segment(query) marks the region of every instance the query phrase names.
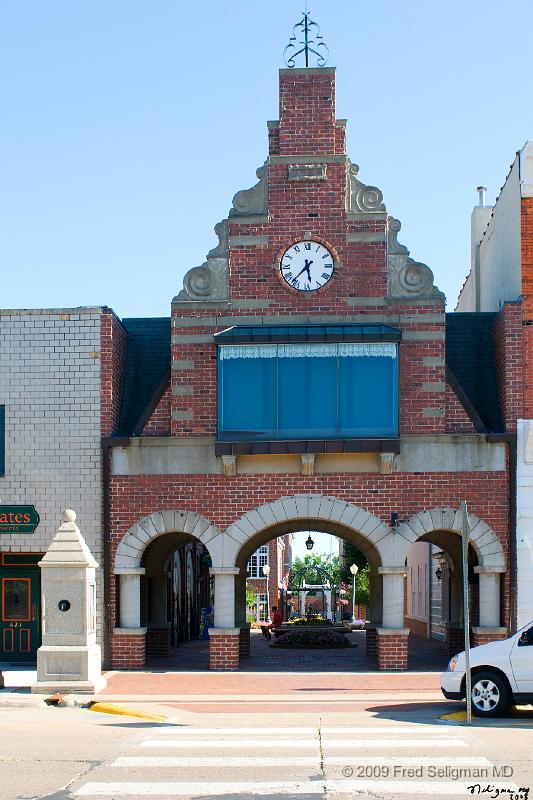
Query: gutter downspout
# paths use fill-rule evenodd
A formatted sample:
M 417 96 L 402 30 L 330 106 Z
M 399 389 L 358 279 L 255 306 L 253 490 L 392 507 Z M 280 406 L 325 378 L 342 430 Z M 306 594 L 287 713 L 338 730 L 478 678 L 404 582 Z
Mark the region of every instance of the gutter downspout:
M 509 543 L 510 579 L 510 633 L 516 632 L 517 628 L 517 581 L 518 577 L 517 560 L 517 434 L 515 431 L 510 438 L 508 447 L 509 461 L 510 511 L 509 520 L 509 530 L 510 534 Z
M 110 610 L 110 583 L 111 579 L 110 568 L 111 559 L 110 544 L 110 504 L 109 497 L 110 475 L 110 445 L 106 442 L 102 441 L 103 496 L 103 605 L 104 609 L 103 620 L 103 662 L 106 669 L 110 668 L 111 661 L 110 642 L 110 622 L 109 618 Z

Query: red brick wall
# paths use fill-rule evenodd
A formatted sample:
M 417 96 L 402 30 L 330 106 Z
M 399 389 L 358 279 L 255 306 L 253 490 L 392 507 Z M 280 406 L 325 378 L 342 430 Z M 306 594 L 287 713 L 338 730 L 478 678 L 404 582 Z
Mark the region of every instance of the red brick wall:
M 163 395 L 143 429 L 141 436 L 166 436 L 170 435 L 171 427 L 171 390 L 169 386 Z
M 499 399 L 502 417 L 506 430 L 511 431 L 516 431 L 516 419 L 522 417 L 524 412 L 524 401 L 523 374 L 522 310 L 521 305 L 517 303 L 508 303 L 503 306 L 493 326 L 492 332 L 495 357 Z M 524 393 L 527 398 L 527 381 Z
M 141 517 L 162 509 L 186 509 L 203 515 L 223 530 L 243 514 L 263 503 L 274 501 L 280 497 L 301 493 L 331 496 L 364 507 L 384 520 L 390 520 L 391 511 L 397 512 L 400 519 L 407 519 L 424 508 L 457 507 L 462 499 L 466 499 L 470 513 L 477 515 L 493 528 L 508 555 L 508 478 L 505 472 L 470 472 L 466 473 L 394 473 L 390 475 L 368 474 L 335 474 L 307 477 L 283 474 L 262 474 L 240 475 L 236 480 L 228 480 L 222 475 L 171 475 L 111 476 L 111 494 L 112 544 L 113 552 L 125 532 Z M 509 611 L 508 574 L 503 583 L 503 619 L 508 625 Z M 276 587 L 270 586 L 271 599 L 275 597 Z
M 445 394 L 446 414 L 446 433 L 476 433 L 476 428 L 454 390 L 447 382 Z
M 346 203 L 349 165 L 343 158 L 345 145 L 344 128 L 335 125 L 334 70 L 282 71 L 280 77 L 280 127 L 270 129 L 271 162 L 268 167 L 268 222 L 239 225 L 230 217 L 229 237 L 249 235 L 268 237 L 268 244 L 231 246 L 229 252 L 229 281 L 230 303 L 202 308 L 200 303 L 174 304 L 172 357 L 180 365 L 173 370 L 172 385 L 188 387 L 193 393 L 174 396 L 172 400 L 172 433 L 177 436 L 214 436 L 217 429 L 216 346 L 208 340 L 194 343 L 179 337 L 209 337 L 231 324 L 231 319 L 248 321 L 265 317 L 304 315 L 312 320 L 318 314 L 387 318 L 406 335 L 400 347 L 400 428 L 403 433 L 445 433 L 445 395 L 427 384 L 444 382 L 444 309 L 442 301 L 436 299 L 423 305 L 406 300 L 387 305 L 387 271 L 386 244 L 378 242 L 347 242 L 347 234 L 379 232 L 385 237 L 386 219 L 347 214 Z M 321 290 L 305 293 L 288 288 L 280 279 L 273 265 L 289 245 L 302 239 L 306 231 L 310 231 L 313 239 L 327 244 L 335 253 L 342 266 L 336 269 L 332 278 Z M 338 159 L 327 163 L 327 179 L 314 181 L 288 181 L 288 164 L 276 161 L 277 154 L 300 156 L 304 154 L 329 155 Z M 254 308 L 239 308 L 239 301 L 251 301 L 266 305 Z M 211 317 L 210 324 L 201 324 L 204 317 Z M 356 306 L 352 298 L 364 298 Z M 308 122 L 311 115 L 314 121 L 310 129 Z M 190 326 L 192 316 L 197 324 Z
M 110 436 L 114 434 L 118 425 L 122 393 L 122 385 L 127 342 L 127 335 L 120 321 L 111 309 L 107 309 L 102 313 L 101 320 L 101 430 L 102 436 Z

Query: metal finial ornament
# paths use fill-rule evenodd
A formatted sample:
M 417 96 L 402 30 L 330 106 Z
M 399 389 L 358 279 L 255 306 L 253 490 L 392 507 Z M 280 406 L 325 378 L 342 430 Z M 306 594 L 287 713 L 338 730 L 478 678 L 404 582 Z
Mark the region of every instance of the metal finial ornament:
M 310 15 L 306 8 L 301 21 L 293 27 L 293 33 L 288 44 L 285 48 L 283 55 L 286 66 L 293 69 L 296 65 L 296 58 L 303 54 L 305 61 L 305 67 L 309 67 L 309 60 L 311 55 L 316 57 L 316 66 L 321 67 L 326 64 L 329 54 L 329 50 L 320 34 L 320 30 L 318 24 L 310 19 Z

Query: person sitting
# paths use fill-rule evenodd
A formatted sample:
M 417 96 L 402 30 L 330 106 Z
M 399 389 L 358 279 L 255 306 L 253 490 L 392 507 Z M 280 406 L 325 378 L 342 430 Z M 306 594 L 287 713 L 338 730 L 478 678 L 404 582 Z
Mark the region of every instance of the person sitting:
M 281 627 L 283 621 L 282 616 L 277 607 L 278 606 L 272 606 L 272 615 L 271 622 L 263 625 L 261 627 L 263 635 L 265 638 L 270 640 L 272 638 L 271 633 L 272 628 L 276 628 Z

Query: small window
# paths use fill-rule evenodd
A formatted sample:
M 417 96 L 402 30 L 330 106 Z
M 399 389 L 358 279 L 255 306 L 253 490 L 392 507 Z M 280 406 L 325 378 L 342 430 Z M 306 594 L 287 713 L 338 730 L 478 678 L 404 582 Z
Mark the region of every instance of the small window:
M 253 578 L 264 578 L 263 568 L 268 562 L 268 545 L 263 545 L 251 557 L 247 565 L 248 573 L 248 577 Z
M 5 406 L 0 405 L 0 476 L 3 476 L 5 473 Z

